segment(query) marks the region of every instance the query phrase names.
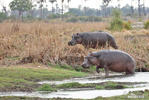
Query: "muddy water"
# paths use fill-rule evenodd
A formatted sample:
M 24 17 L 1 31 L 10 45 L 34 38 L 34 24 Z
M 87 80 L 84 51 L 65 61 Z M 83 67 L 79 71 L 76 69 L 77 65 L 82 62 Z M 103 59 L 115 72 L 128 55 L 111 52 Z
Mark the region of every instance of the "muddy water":
M 38 82 L 41 84 L 47 83 L 50 84 L 59 84 L 72 82 L 87 83 L 99 83 L 108 81 L 123 82 L 148 82 L 145 84 L 140 84 L 135 85 L 135 88 L 131 88 L 115 90 L 103 90 L 85 89 L 76 89 L 64 90 L 60 90 L 56 92 L 49 93 L 41 92 L 34 92 L 30 93 L 24 92 L 8 92 L 0 93 L 0 96 L 23 96 L 32 97 L 49 98 L 59 97 L 62 98 L 75 98 L 88 99 L 92 99 L 100 96 L 105 97 L 117 96 L 126 94 L 130 91 L 134 91 L 141 90 L 149 89 L 149 73 L 147 72 L 144 73 L 142 72 L 138 73 L 134 74 L 136 75 L 130 76 L 126 76 L 118 74 L 113 74 L 108 78 L 100 77 L 97 75 L 89 77 L 81 78 L 76 78 L 68 80 L 60 81 L 50 81 Z

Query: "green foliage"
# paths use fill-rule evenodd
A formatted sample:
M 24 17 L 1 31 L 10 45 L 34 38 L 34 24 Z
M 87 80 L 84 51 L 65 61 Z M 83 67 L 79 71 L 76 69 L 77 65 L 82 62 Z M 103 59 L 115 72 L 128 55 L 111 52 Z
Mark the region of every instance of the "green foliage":
M 73 82 L 71 83 L 67 83 L 61 84 L 56 87 L 60 88 L 77 88 L 82 86 L 83 85 L 77 82 Z
M 50 19 L 53 19 L 60 18 L 60 14 L 51 14 L 47 17 Z
M 123 25 L 124 29 L 131 30 L 132 29 L 131 22 L 129 21 L 127 22 L 123 22 Z
M 25 90 L 29 88 L 30 89 L 34 88 L 37 86 L 35 85 L 37 81 L 50 80 L 61 80 L 66 78 L 77 77 L 82 77 L 86 75 L 85 73 L 81 72 L 71 71 L 66 69 L 58 68 L 54 68 L 54 67 L 49 69 L 35 68 L 26 68 L 18 67 L 14 67 L 10 66 L 12 67 L 1 67 L 0 70 L 0 89 L 2 89 L 2 88 L 7 90 L 8 89 L 17 89 L 18 86 L 19 90 L 24 89 L 22 90 L 26 89 Z
M 5 21 L 3 20 L 7 19 L 7 15 L 5 13 L 1 12 L 0 13 L 0 22 Z
M 123 22 L 120 16 L 121 14 L 119 10 L 118 9 L 114 9 L 112 13 L 113 17 L 111 22 L 110 25 L 110 29 L 116 31 L 114 30 L 118 31 L 121 31 L 123 28 Z
M 65 21 L 70 22 L 98 22 L 102 21 L 102 18 L 101 17 L 93 16 L 74 16 L 69 18 Z
M 13 0 L 12 3 L 11 1 L 9 5 L 11 10 L 15 11 L 16 10 L 20 12 L 20 13 L 26 11 L 30 10 L 32 7 L 32 2 L 29 0 Z
M 56 91 L 56 88 L 54 88 L 50 85 L 48 84 L 44 84 L 42 85 L 36 90 L 41 91 Z
M 97 89 L 104 89 L 104 86 L 102 85 L 98 85 L 94 88 Z
M 114 31 L 121 31 L 123 29 L 127 29 L 128 30 L 132 29 L 131 24 L 131 22 L 127 21 L 129 22 L 124 22 L 121 18 L 121 14 L 120 10 L 116 9 L 114 9 L 112 13 L 113 18 L 112 19 L 111 23 L 110 24 L 110 29 Z
M 127 86 L 118 84 L 119 83 L 111 82 L 110 81 L 106 83 L 105 88 L 110 89 L 120 89 L 127 88 Z
M 144 27 L 145 29 L 149 29 L 149 20 L 144 23 Z

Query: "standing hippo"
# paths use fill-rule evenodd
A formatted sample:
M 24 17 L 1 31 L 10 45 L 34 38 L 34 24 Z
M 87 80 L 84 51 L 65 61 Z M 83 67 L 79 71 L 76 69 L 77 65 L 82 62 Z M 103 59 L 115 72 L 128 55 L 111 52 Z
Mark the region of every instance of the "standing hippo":
M 135 60 L 128 54 L 122 51 L 118 50 L 101 50 L 101 51 L 93 53 L 90 53 L 87 57 L 86 56 L 82 65 L 83 68 L 89 68 L 89 66 L 94 65 L 98 66 L 97 67 L 96 69 L 97 73 L 99 68 L 104 68 L 106 76 L 110 75 L 109 74 L 109 70 L 116 72 L 126 72 L 126 74 L 134 74 L 136 65 L 135 62 Z
M 73 34 L 72 39 L 72 40 L 68 42 L 69 47 L 70 46 L 73 46 L 77 44 L 81 44 L 86 48 L 94 48 L 105 47 L 107 43 L 109 48 L 109 46 L 110 46 L 116 49 L 118 49 L 118 45 L 117 47 L 115 40 L 113 36 L 106 32 L 100 31 L 96 32 L 85 32 Z

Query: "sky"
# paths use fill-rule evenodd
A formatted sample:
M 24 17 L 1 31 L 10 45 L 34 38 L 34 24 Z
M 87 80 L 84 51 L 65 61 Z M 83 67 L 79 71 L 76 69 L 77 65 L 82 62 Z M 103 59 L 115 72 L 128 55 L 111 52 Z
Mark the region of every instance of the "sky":
M 102 0 L 87 0 L 86 4 L 84 1 L 85 0 L 71 0 L 70 5 L 71 8 L 78 8 L 79 5 L 83 6 L 82 7 L 86 6 L 87 7 L 93 8 L 100 9 L 100 7 L 102 4 Z M 0 0 L 0 9 L 2 9 L 2 6 L 6 6 L 9 11 L 9 6 L 8 8 L 9 3 L 13 0 Z M 120 0 L 120 6 L 122 7 L 126 5 L 127 4 L 131 5 L 131 0 L 124 0 Z M 117 0 L 111 0 L 113 1 L 109 3 L 109 6 L 115 6 L 113 7 L 118 6 L 118 4 Z M 134 7 L 137 7 L 138 3 L 137 5 L 138 1 L 137 3 L 138 0 L 132 0 L 133 1 L 132 4 Z M 144 2 L 145 2 L 145 6 L 148 6 L 149 8 L 149 0 L 144 0 Z M 52 4 L 48 3 L 48 9 L 51 9 L 51 5 Z M 56 0 L 58 1 L 58 5 L 60 6 L 61 4 L 61 0 Z M 67 4 L 67 0 L 64 0 L 64 4 L 68 5 Z M 36 1 L 38 0 L 34 0 Z M 48 1 L 50 0 L 46 0 Z M 140 0 L 142 1 L 143 1 L 143 0 Z

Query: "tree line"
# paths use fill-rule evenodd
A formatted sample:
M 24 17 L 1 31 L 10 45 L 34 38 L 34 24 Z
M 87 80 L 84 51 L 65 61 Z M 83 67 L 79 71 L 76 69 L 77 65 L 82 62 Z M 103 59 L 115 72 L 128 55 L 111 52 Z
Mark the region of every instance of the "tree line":
M 98 7 L 102 8 L 100 10 L 87 7 L 83 7 L 80 4 L 78 8 L 71 8 L 70 6 L 70 2 L 73 0 L 59 0 L 61 1 L 61 5 L 58 5 L 58 0 L 12 0 L 14 1 L 10 2 L 9 6 L 11 10 L 9 13 L 4 5 L 3 8 L 3 9 L 0 15 L 0 17 L 3 16 L 3 17 L 8 15 L 19 18 L 19 19 L 23 19 L 23 16 L 31 18 L 35 18 L 44 19 L 53 17 L 56 18 L 68 16 L 68 15 L 73 16 L 102 16 L 107 17 L 111 15 L 112 9 L 115 7 L 110 7 L 108 6 L 111 1 L 112 0 L 102 0 L 102 5 Z M 144 0 L 143 0 L 143 4 L 140 3 L 141 0 L 137 0 L 138 2 L 138 8 L 134 8 L 132 5 L 134 0 L 130 0 L 130 4 L 125 6 L 121 8 L 120 7 L 120 0 L 117 0 L 118 5 L 116 8 L 120 9 L 120 10 L 124 16 L 131 16 L 138 15 L 140 18 L 143 14 L 143 16 L 146 16 L 149 11 L 149 8 L 145 7 L 144 4 Z M 65 11 L 64 2 L 64 1 L 67 2 L 67 11 Z M 50 3 L 51 5 L 51 10 L 48 9 L 48 5 L 46 5 Z M 84 0 L 85 4 L 88 0 Z M 81 9 L 82 8 L 84 9 Z

